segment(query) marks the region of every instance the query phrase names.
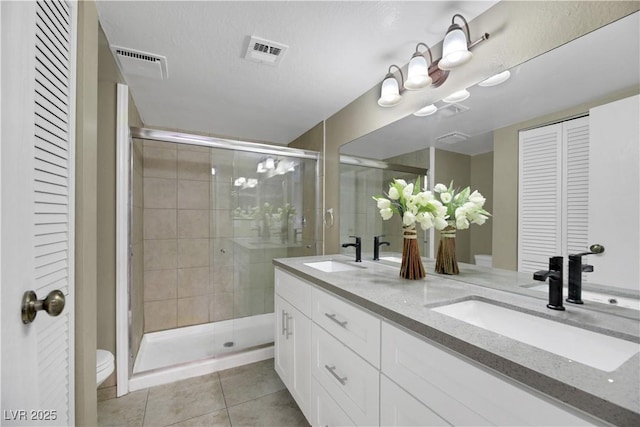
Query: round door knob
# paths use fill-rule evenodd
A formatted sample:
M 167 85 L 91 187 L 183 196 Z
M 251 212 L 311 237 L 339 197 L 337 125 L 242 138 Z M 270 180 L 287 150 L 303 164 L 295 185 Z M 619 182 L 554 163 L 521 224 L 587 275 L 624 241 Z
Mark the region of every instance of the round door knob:
M 43 310 L 52 316 L 58 316 L 63 311 L 65 304 L 65 295 L 59 290 L 53 290 L 42 300 L 38 300 L 35 292 L 31 290 L 25 292 L 23 296 L 22 307 L 22 320 L 24 324 L 28 324 L 34 321 L 35 318 L 38 311 Z

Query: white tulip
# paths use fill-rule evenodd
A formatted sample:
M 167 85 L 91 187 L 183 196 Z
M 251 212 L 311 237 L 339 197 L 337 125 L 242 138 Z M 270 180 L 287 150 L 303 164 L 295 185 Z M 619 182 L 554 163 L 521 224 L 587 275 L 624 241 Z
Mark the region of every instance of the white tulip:
M 377 207 L 380 209 L 388 209 L 390 206 L 390 201 L 387 199 L 383 198 L 379 198 L 378 200 L 377 198 Z
M 418 222 L 419 222 L 422 229 L 426 230 L 430 228 L 434 226 L 433 221 L 431 215 L 427 213 L 421 213 L 417 218 Z
M 416 219 L 414 214 L 412 212 L 408 211 L 407 210 L 404 214 L 403 219 L 403 223 L 405 226 L 409 226 L 414 224 Z
M 469 226 L 469 222 L 465 216 L 460 216 L 459 218 L 456 214 L 456 228 L 461 230 L 463 229 L 467 229 Z
M 451 194 L 447 192 L 444 192 L 440 194 L 440 198 L 442 201 L 442 202 L 446 204 L 451 202 L 452 198 Z
M 392 209 L 388 208 L 385 208 L 380 210 L 380 213 L 383 220 L 387 220 L 391 218 L 393 216 L 393 212 Z
M 402 179 L 395 179 L 395 181 L 396 183 L 401 185 L 402 187 L 406 187 L 407 185 L 406 181 Z
M 447 191 L 447 187 L 443 184 L 439 183 L 434 187 L 434 191 L 440 193 L 446 192 Z
M 403 197 L 406 199 L 408 199 L 413 195 L 414 185 L 412 182 L 411 184 L 409 184 L 405 187 L 404 188 L 402 192 L 403 192 Z
M 476 189 L 469 197 L 469 201 L 473 203 L 479 207 L 483 206 L 486 200 Z
M 392 186 L 393 187 L 390 187 L 388 195 L 390 199 L 395 200 L 399 199 L 400 195 L 396 188 Z
M 440 216 L 436 216 L 434 220 L 434 224 L 436 229 L 438 230 L 442 230 L 448 226 L 447 220 Z

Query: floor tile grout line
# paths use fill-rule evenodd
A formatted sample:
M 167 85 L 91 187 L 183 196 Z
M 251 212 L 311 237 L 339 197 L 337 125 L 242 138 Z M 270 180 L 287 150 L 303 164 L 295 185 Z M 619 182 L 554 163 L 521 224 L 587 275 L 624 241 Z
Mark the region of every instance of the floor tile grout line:
M 144 408 L 143 412 L 142 423 L 142 427 L 144 427 L 145 423 L 147 408 L 149 399 L 150 389 L 151 388 L 147 388 L 146 390 L 147 394 L 146 395 Z
M 225 406 L 225 410 L 227 415 L 228 422 L 230 427 L 234 427 L 232 425 L 231 418 L 229 412 L 223 385 L 222 384 L 222 380 L 220 376 L 220 370 L 216 372 L 218 379 L 218 381 L 220 385 L 221 393 L 222 391 L 223 401 Z

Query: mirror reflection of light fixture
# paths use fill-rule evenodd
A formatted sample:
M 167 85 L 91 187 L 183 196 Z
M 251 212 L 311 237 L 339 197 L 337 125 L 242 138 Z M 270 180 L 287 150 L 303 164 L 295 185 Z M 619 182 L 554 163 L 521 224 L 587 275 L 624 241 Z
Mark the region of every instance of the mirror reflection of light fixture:
M 263 173 L 267 172 L 267 170 L 263 161 L 260 161 L 257 166 L 256 172 L 259 173 Z
M 406 81 L 404 83 L 404 88 L 410 90 L 419 90 L 427 87 L 432 84 L 432 79 L 429 75 L 429 66 L 427 63 L 424 53 L 419 50 L 421 45 L 425 47 L 429 55 L 429 63 L 432 64 L 433 60 L 432 54 L 429 46 L 421 42 L 416 45 L 416 50 L 409 62 L 408 67 L 408 73 Z
M 234 182 L 234 186 L 239 186 L 237 187 L 244 185 L 246 182 L 246 178 L 244 177 L 238 177 Z
M 404 79 L 401 68 L 394 64 L 390 66 L 387 74 L 382 82 L 381 95 L 378 101 L 378 105 L 382 107 L 390 107 L 399 104 L 402 99 L 400 95 L 400 86 L 397 79 L 392 72 L 392 68 L 395 67 L 400 73 L 403 86 L 404 84 Z
M 267 157 L 265 161 L 265 162 L 264 166 L 266 170 L 273 170 L 275 167 L 275 160 L 271 157 Z
M 498 85 L 504 82 L 510 78 L 510 74 L 511 74 L 509 70 L 507 70 L 500 73 L 494 75 L 490 77 L 479 83 L 477 84 L 480 86 L 485 87 L 489 87 Z
M 211 169 L 211 175 L 214 176 L 215 176 L 216 172 L 216 170 L 213 166 Z
M 430 104 L 413 113 L 413 115 L 421 117 L 426 116 L 428 116 L 435 113 L 438 109 L 434 104 Z
M 255 188 L 258 182 L 258 180 L 254 178 L 249 178 L 246 183 L 245 186 L 249 188 Z
M 469 27 L 465 18 L 459 14 L 455 14 L 452 18 L 452 22 L 448 29 L 443 42 L 443 54 L 438 66 L 444 70 L 450 70 L 458 67 L 466 63 L 471 60 L 472 54 L 469 50 L 477 44 L 489 38 L 489 33 L 484 33 L 481 39 L 471 44 L 470 37 Z M 464 29 L 459 25 L 455 23 L 456 16 L 464 22 Z
M 470 97 L 470 93 L 465 89 L 464 89 L 457 91 L 448 96 L 444 98 L 443 99 L 444 102 L 449 103 L 455 103 L 463 101 Z

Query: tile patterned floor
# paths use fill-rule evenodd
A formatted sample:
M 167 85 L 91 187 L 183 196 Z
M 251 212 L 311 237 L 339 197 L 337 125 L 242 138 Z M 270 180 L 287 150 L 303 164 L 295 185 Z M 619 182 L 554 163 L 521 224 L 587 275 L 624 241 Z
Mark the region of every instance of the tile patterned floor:
M 296 427 L 309 425 L 293 399 L 273 369 L 274 360 L 270 359 L 264 361 L 207 375 L 134 392 L 120 398 L 114 398 L 111 390 L 100 390 L 98 398 L 98 426 L 153 427 L 175 426 L 186 427 L 202 427 L 287 426 Z

